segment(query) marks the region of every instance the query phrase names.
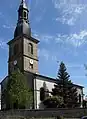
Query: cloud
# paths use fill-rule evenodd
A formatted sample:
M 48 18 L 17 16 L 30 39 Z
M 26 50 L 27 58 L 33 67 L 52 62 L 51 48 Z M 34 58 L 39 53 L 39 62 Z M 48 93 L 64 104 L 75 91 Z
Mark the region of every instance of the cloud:
M 69 64 L 69 63 L 65 66 L 68 68 L 73 68 L 77 70 L 77 68 L 80 69 L 80 68 L 84 68 L 84 63 L 83 65 L 81 64 Z
M 45 59 L 46 60 L 48 60 L 50 55 L 49 54 L 48 50 L 44 49 L 39 49 L 38 51 L 39 57 L 41 57 Z
M 57 62 L 58 59 L 57 56 L 53 55 L 54 56 L 50 56 L 52 57 L 52 61 Z
M 61 24 L 66 24 L 71 26 L 74 25 L 77 20 L 81 15 L 84 11 L 86 8 L 87 10 L 87 5 L 82 3 L 80 0 L 78 4 L 78 1 L 74 0 L 76 1 L 72 0 L 52 0 L 53 4 L 54 4 L 54 8 L 58 10 L 56 11 L 60 11 L 61 15 L 62 16 L 58 16 L 56 19 L 56 21 L 59 21 L 63 23 Z
M 6 41 L 5 43 L 1 38 L 0 40 L 0 48 L 5 49 L 7 49 Z
M 10 26 L 4 25 L 1 27 L 8 29 L 10 29 Z
M 12 25 L 10 25 L 12 24 L 8 25 L 4 24 L 1 26 L 5 29 L 14 29 L 16 27 Z
M 56 62 L 55 61 L 57 62 L 57 56 L 56 55 L 52 53 L 48 50 L 44 48 L 40 49 L 39 48 L 38 53 L 39 57 L 47 61 L 50 61 L 48 60 L 52 61 Z
M 40 8 L 40 4 L 43 3 L 43 0 L 38 1 L 40 0 L 35 0 L 34 3 L 34 8 L 37 8 L 39 6 Z M 29 1 L 27 0 L 29 3 L 30 6 L 32 2 L 32 0 Z
M 75 78 L 73 79 L 77 78 L 75 79 L 79 78 L 78 79 L 82 78 L 83 79 L 84 78 L 85 80 L 86 76 L 82 75 L 74 75 L 76 76 L 72 75 L 71 77 L 72 79 Z
M 87 39 L 86 41 L 87 37 L 87 31 L 85 30 L 80 31 L 82 32 L 70 34 L 69 35 L 65 35 L 57 34 L 57 37 L 55 39 L 56 43 L 62 42 L 63 43 L 67 43 L 72 45 L 76 47 L 78 47 L 86 43 L 87 43 Z
M 0 17 L 2 15 L 1 11 L 0 13 Z
M 38 39 L 38 40 L 47 44 L 54 43 L 55 42 L 57 44 L 61 43 L 62 44 L 67 44 L 71 45 L 75 47 L 79 47 L 87 43 L 87 30 L 83 30 L 78 33 L 68 34 L 69 35 L 63 34 L 56 34 L 55 36 L 43 34 L 38 33 L 34 33 L 33 36 Z
M 0 11 L 0 16 L 1 18 L 4 17 L 3 13 L 1 12 Z
M 42 16 L 37 16 L 35 19 L 36 22 L 40 22 L 42 20 Z
M 33 36 L 41 42 L 45 42 L 45 43 L 49 44 L 51 40 L 52 40 L 54 36 L 49 35 L 45 34 L 35 33 L 33 33 Z

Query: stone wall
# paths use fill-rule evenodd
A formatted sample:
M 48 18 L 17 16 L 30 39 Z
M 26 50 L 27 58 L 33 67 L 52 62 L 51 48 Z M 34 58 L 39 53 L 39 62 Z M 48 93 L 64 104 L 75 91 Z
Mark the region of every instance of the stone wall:
M 63 116 L 65 118 L 70 119 L 74 118 L 73 119 L 81 118 L 82 116 L 86 116 L 87 114 L 87 109 L 77 108 L 79 109 L 53 109 L 39 110 L 14 110 L 4 111 L 0 111 L 0 119 L 23 119 L 23 118 L 27 119 L 34 118 L 32 119 L 37 118 L 41 119 L 42 118 L 44 119 L 47 118 L 45 119 L 50 118 L 48 119 L 52 118 L 50 119 L 57 118 L 59 116 Z
M 24 60 L 23 65 L 24 63 L 24 69 L 25 71 L 29 71 L 35 73 L 37 72 L 38 74 L 38 57 L 37 50 L 38 50 L 37 46 L 38 48 L 37 44 L 28 39 L 24 38 L 23 42 L 24 40 L 23 47 L 23 53 L 24 57 L 23 55 Z M 30 42 L 33 46 L 33 54 L 31 54 L 28 50 L 28 46 Z M 33 61 L 33 69 L 31 69 L 29 65 L 30 61 L 31 58 Z

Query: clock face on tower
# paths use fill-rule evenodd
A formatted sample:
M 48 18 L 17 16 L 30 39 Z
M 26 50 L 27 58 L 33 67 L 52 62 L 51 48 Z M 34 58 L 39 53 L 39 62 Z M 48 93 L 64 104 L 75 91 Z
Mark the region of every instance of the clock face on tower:
M 33 60 L 31 58 L 30 60 L 30 64 L 33 64 Z
M 14 65 L 17 65 L 17 60 L 15 60 L 14 63 Z

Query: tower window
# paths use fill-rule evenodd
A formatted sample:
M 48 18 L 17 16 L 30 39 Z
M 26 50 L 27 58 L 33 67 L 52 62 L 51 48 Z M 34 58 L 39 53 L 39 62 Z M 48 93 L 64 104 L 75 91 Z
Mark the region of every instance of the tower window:
M 25 10 L 24 13 L 24 18 L 28 17 L 27 16 Z
M 32 55 L 33 53 L 33 45 L 30 43 L 29 42 L 28 49 L 28 53 L 29 51 Z

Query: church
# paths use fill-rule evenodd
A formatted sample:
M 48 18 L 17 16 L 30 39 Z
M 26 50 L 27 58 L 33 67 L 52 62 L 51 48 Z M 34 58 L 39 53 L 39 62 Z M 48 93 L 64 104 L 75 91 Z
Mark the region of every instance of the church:
M 9 47 L 9 51 L 8 66 L 8 76 L 5 77 L 1 83 L 1 92 L 3 93 L 4 89 L 5 91 L 7 80 L 8 82 L 8 77 L 11 73 L 11 72 L 15 70 L 15 66 L 16 66 L 21 70 L 19 71 L 24 72 L 25 76 L 27 77 L 27 81 L 29 85 L 29 87 L 33 89 L 33 101 L 34 109 L 39 109 L 44 108 L 44 107 L 41 102 L 40 97 L 40 89 L 43 87 L 47 88 L 50 96 L 51 94 L 52 88 L 53 88 L 57 81 L 54 79 L 50 77 L 44 76 L 40 74 L 39 75 L 38 64 L 39 61 L 38 56 L 38 43 L 41 41 L 38 41 L 38 39 L 32 37 L 31 32 L 30 24 L 29 22 L 28 15 L 29 11 L 25 0 L 22 0 L 19 6 L 18 13 L 18 19 L 16 27 L 14 32 L 14 36 L 12 40 L 11 40 L 7 43 Z M 81 102 L 84 102 L 83 101 L 83 86 L 78 85 L 74 84 L 73 84 L 76 88 L 77 86 L 78 93 L 81 97 Z M 5 101 L 4 100 L 1 94 L 1 109 L 5 109 L 6 107 Z M 81 104 L 82 107 L 82 103 Z

